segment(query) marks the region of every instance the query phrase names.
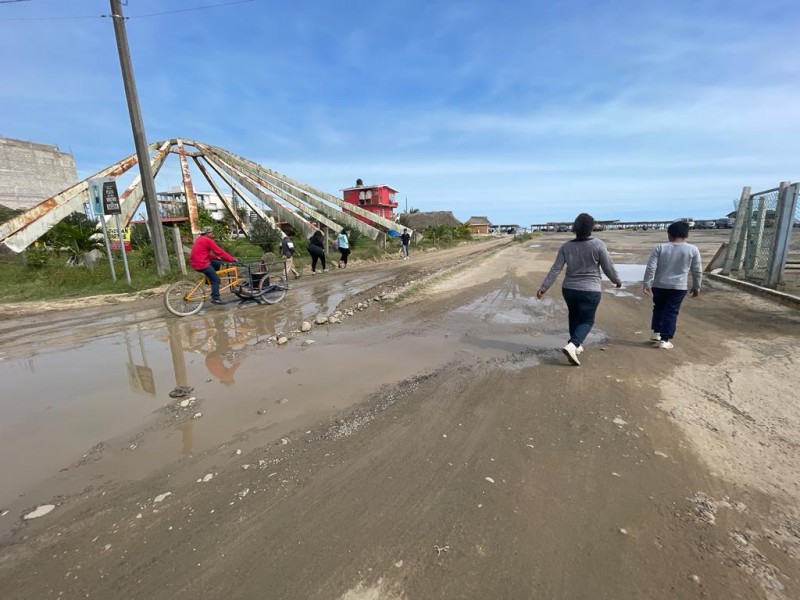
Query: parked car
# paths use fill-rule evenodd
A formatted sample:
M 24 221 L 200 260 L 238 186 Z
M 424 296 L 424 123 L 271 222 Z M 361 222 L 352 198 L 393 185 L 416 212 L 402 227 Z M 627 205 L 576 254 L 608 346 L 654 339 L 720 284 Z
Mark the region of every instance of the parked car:
M 568 225 L 559 225 L 557 228 L 557 232 L 569 232 L 571 229 L 572 228 Z
M 597 223 L 596 222 L 593 228 L 593 231 L 603 231 L 607 228 L 604 225 Z
M 692 217 L 684 217 L 683 218 L 679 218 L 674 220 L 673 222 L 678 222 L 682 221 L 688 223 L 690 229 L 691 229 L 695 227 L 695 223 Z
M 717 229 L 716 221 L 712 220 L 701 220 L 695 222 L 695 229 Z
M 735 222 L 735 218 L 720 218 L 715 221 L 716 228 L 732 228 Z

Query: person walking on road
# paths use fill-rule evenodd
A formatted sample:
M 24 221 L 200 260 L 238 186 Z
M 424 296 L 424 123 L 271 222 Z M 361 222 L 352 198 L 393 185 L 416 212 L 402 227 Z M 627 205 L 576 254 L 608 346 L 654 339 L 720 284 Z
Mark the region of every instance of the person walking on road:
M 349 244 L 349 240 L 346 229 L 344 229 L 337 235 L 337 247 L 340 254 L 340 259 L 338 263 L 338 268 L 346 268 L 348 263 L 348 257 L 351 252 Z
M 214 234 L 213 227 L 205 226 L 191 248 L 189 260 L 191 266 L 197 271 L 205 275 L 211 283 L 211 303 L 216 304 L 222 304 L 220 297 L 220 279 L 216 271 L 220 269 L 223 261 L 234 263 L 237 259 L 218 246 L 213 238 Z
M 309 239 L 308 250 L 312 260 L 312 274 L 316 274 L 316 268 L 319 260 L 321 263 L 323 273 L 327 271 L 326 264 L 326 260 L 324 242 L 324 238 L 322 232 L 318 228 Z
M 293 262 L 293 257 L 296 252 L 291 233 L 283 237 L 281 241 L 281 254 L 284 258 L 287 272 L 292 273 L 297 280 L 300 276 L 300 273 L 295 268 Z
M 691 297 L 696 298 L 700 293 L 702 273 L 702 264 L 699 250 L 696 246 L 686 243 L 690 232 L 689 224 L 681 220 L 669 225 L 667 232 L 669 241 L 656 246 L 648 261 L 643 281 L 643 292 L 653 297 L 653 310 L 651 322 L 652 333 L 650 339 L 661 349 L 673 349 L 671 340 L 675 335 L 677 320 L 681 305 L 686 296 L 688 288 L 688 273 L 692 275 Z
M 569 340 L 562 350 L 569 362 L 577 366 L 581 364 L 577 356 L 583 352 L 583 343 L 593 326 L 596 312 L 601 299 L 601 269 L 619 289 L 622 284 L 611 259 L 606 246 L 601 240 L 591 237 L 595 222 L 592 216 L 582 212 L 574 221 L 572 228 L 576 238 L 562 244 L 551 268 L 537 293 L 537 298 L 541 299 L 553 283 L 566 263 L 567 270 L 562 287 L 562 294 L 568 308 L 569 332 Z
M 411 236 L 405 228 L 401 236 L 402 250 L 403 259 L 406 260 L 409 258 L 409 245 Z

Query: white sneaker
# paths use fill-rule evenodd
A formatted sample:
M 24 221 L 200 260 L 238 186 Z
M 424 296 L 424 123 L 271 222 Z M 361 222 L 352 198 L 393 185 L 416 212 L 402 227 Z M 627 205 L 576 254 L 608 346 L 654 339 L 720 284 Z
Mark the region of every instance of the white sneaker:
M 570 341 L 562 350 L 562 351 L 567 357 L 570 362 L 574 365 L 579 366 L 580 362 L 577 356 L 577 349 L 575 345 Z
M 582 354 L 584 350 L 584 347 L 581 345 L 576 348 L 576 354 Z
M 666 340 L 663 340 L 659 342 L 658 347 L 660 349 L 670 349 L 674 348 L 674 346 L 671 342 Z
M 661 337 L 659 332 L 653 331 L 650 337 L 650 341 L 655 342 L 659 342 L 661 341 Z

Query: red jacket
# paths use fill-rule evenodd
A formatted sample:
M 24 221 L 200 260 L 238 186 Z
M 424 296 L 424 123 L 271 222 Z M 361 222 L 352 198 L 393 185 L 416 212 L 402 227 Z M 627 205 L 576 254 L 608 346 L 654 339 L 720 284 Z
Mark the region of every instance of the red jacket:
M 201 235 L 195 240 L 190 253 L 189 261 L 191 266 L 197 271 L 207 268 L 210 264 L 211 259 L 218 259 L 230 262 L 236 262 L 236 258 L 232 256 L 219 247 L 214 240 L 206 235 Z

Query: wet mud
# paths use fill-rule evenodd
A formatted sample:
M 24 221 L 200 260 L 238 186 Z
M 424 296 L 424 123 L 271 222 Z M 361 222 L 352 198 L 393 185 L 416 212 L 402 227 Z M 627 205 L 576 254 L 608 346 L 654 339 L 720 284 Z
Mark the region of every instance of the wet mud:
M 519 598 L 797 598 L 800 537 L 796 499 L 798 468 L 789 458 L 800 437 L 789 399 L 799 353 L 797 314 L 713 284 L 683 311 L 674 353 L 658 351 L 647 342 L 649 301 L 641 296 L 639 275 L 657 234 L 603 234 L 626 283 L 621 295 L 605 294 L 580 367 L 568 366 L 559 349 L 565 339 L 566 313 L 556 287 L 540 302 L 534 295 L 564 235 L 543 235 L 524 245 L 503 239 L 302 279 L 282 304 L 270 307 L 230 304 L 183 319 L 168 317 L 153 298 L 120 307 L 54 313 L 52 319 L 25 317 L 1 321 L 3 401 L 0 405 L 0 588 L 12 598 L 254 598 Z M 758 476 L 770 465 L 779 469 L 777 486 Z M 709 234 L 700 251 L 713 254 L 720 240 Z M 178 399 L 168 396 L 177 387 L 193 388 Z M 30 334 L 49 336 L 48 344 L 34 343 Z

